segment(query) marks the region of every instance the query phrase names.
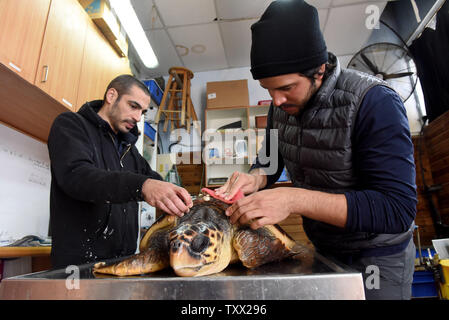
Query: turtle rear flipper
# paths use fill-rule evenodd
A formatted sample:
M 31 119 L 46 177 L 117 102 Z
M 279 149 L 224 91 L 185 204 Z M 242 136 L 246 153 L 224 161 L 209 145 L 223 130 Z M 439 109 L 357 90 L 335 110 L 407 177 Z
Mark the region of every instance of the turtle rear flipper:
M 235 235 L 233 241 L 233 245 L 243 265 L 248 268 L 254 268 L 273 261 L 280 260 L 294 254 L 293 250 L 292 250 L 295 245 L 295 241 L 290 237 L 278 226 L 268 225 L 253 231 L 249 227 L 238 230 Z
M 115 264 L 108 266 L 103 262 L 98 263 L 94 265 L 94 272 L 99 273 L 110 274 L 119 276 L 136 275 L 149 273 L 158 271 L 170 266 L 169 255 L 169 241 L 168 237 L 169 231 L 176 223 L 176 217 L 168 215 L 165 215 L 160 218 L 152 225 L 143 238 L 140 244 L 140 253 Z

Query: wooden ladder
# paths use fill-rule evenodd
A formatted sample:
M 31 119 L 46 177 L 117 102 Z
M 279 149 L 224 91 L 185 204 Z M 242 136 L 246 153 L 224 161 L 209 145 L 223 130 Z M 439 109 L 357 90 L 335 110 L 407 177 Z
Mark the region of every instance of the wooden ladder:
M 192 120 L 195 127 L 198 129 L 198 120 L 190 95 L 190 90 L 191 86 L 190 81 L 193 77 L 193 72 L 186 68 L 182 67 L 173 67 L 169 69 L 169 78 L 155 119 L 155 123 L 158 124 L 163 113 L 165 117 L 164 132 L 166 132 L 170 122 L 170 131 L 176 128 L 185 127 L 190 134 Z

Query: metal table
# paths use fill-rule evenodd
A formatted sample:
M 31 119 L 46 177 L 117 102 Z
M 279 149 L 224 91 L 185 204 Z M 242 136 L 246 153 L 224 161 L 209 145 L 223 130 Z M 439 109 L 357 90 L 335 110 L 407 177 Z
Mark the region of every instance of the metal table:
M 304 246 L 297 255 L 279 262 L 267 264 L 255 269 L 248 269 L 240 264 L 231 265 L 223 271 L 213 275 L 201 277 L 177 277 L 171 269 L 163 270 L 152 274 L 139 276 L 119 277 L 103 275 L 96 275 L 92 273 L 93 264 L 82 265 L 74 268 L 46 271 L 4 279 L 0 284 L 0 300 L 23 299 L 91 299 L 114 299 L 185 300 L 294 300 L 365 299 L 363 281 L 361 273 L 351 270 L 347 267 L 341 266 Z M 117 261 L 122 259 L 112 259 L 107 262 Z

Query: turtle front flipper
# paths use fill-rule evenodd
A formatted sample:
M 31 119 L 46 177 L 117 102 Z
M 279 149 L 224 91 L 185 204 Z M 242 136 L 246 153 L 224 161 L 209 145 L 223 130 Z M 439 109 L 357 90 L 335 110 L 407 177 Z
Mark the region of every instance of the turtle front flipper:
M 108 266 L 103 262 L 98 263 L 94 265 L 94 273 L 110 274 L 112 275 L 123 276 L 136 275 L 150 273 L 158 271 L 163 269 L 169 266 L 169 262 L 168 249 L 161 251 L 149 248 L 144 252 L 133 256 L 118 263 Z
M 256 230 L 253 230 L 248 227 L 238 230 L 235 235 L 233 241 L 233 245 L 243 265 L 248 268 L 254 268 L 270 262 L 283 259 L 295 253 L 292 250 L 295 245 L 295 241 L 282 230 L 279 226 L 268 225 Z
M 150 240 L 154 233 L 155 233 L 160 230 L 166 230 L 164 231 L 168 233 L 168 231 L 177 225 L 178 219 L 177 217 L 172 215 L 164 214 L 155 221 L 147 231 L 141 241 L 139 247 L 140 252 L 144 252 L 149 246 L 150 244 Z
M 93 272 L 97 273 L 110 274 L 120 276 L 136 275 L 149 273 L 158 271 L 170 266 L 169 253 L 169 241 L 168 237 L 169 231 L 176 224 L 177 220 L 174 216 L 165 215 L 160 218 L 152 225 L 143 238 L 140 244 L 140 253 L 115 264 L 109 266 L 102 262 L 95 264 Z

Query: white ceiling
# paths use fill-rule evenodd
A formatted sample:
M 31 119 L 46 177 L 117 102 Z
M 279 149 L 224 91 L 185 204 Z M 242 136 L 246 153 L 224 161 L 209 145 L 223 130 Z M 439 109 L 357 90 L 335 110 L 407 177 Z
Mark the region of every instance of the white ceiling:
M 250 55 L 251 37 L 250 26 L 258 20 L 272 0 L 131 0 L 134 7 L 159 61 L 159 66 L 154 69 L 146 69 L 138 62 L 139 70 L 144 75 L 154 77 L 167 75 L 169 67 L 176 66 L 183 66 L 197 72 L 250 66 Z M 327 44 L 328 50 L 340 57 L 340 61 L 345 67 L 352 56 L 359 51 L 368 38 L 372 31 L 366 27 L 366 21 L 371 12 L 366 13 L 367 7 L 372 4 L 377 5 L 381 14 L 388 0 L 307 0 L 308 3 L 317 7 L 319 15 L 321 28 Z

